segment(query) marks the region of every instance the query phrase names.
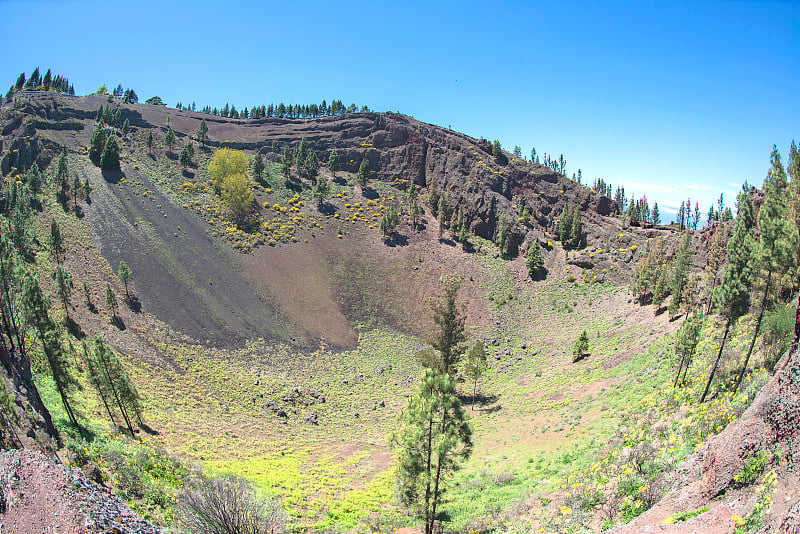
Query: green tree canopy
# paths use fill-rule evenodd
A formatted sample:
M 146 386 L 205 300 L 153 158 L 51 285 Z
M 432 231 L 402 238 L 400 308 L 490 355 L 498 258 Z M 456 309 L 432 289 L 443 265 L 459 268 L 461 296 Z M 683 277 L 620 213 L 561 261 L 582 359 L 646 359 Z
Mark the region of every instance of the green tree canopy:
M 573 362 L 574 362 L 582 358 L 585 354 L 589 352 L 589 340 L 587 331 L 583 330 L 573 345 Z
M 336 173 L 339 169 L 340 162 L 339 160 L 339 156 L 338 152 L 334 149 L 335 150 L 331 150 L 328 160 L 328 167 L 334 177 L 335 177 Z
M 100 168 L 105 171 L 120 171 L 119 147 L 114 136 L 109 136 L 105 144 L 100 161 Z
M 317 180 L 313 190 L 313 195 L 317 200 L 318 206 L 322 206 L 329 195 L 331 190 L 330 185 L 327 180 L 323 176 Z
M 128 287 L 129 282 L 132 281 L 133 277 L 131 270 L 128 266 L 124 261 L 120 261 L 118 272 L 119 279 L 124 283 L 125 290 L 126 296 L 126 300 L 130 300 L 130 297 Z
M 488 361 L 483 342 L 478 340 L 470 350 L 464 363 L 464 374 L 469 378 L 473 380 L 473 408 L 477 391 L 477 383 L 488 367 Z
M 416 392 L 409 400 L 405 409 L 401 414 L 402 425 L 398 433 L 389 438 L 392 447 L 399 452 L 396 475 L 400 500 L 418 517 L 423 520 L 425 534 L 433 534 L 436 522 L 440 520 L 439 510 L 447 480 L 472 453 L 472 431 L 455 390 L 455 381 L 453 377 L 433 369 L 426 369 Z
M 165 143 L 170 151 L 172 150 L 172 146 L 174 145 L 176 141 L 176 137 L 172 129 L 170 128 L 167 133 L 165 137 Z
M 455 369 L 461 360 L 465 349 L 464 345 L 466 341 L 465 326 L 465 318 L 456 305 L 456 297 L 462 281 L 460 277 L 453 275 L 447 275 L 440 280 L 443 290 L 438 299 L 432 303 L 433 319 L 437 329 L 429 336 L 429 343 L 438 353 L 438 360 L 431 367 L 437 368 L 438 372 L 455 375 Z
M 204 145 L 208 138 L 208 127 L 205 120 L 202 119 L 197 131 L 196 134 L 197 139 Z
M 209 165 L 208 170 L 212 180 L 212 184 L 217 193 L 221 192 L 226 177 L 237 175 L 246 175 L 248 166 L 247 157 L 242 151 L 223 148 L 215 152 Z
M 399 216 L 397 212 L 393 206 L 390 206 L 386 211 L 383 216 L 380 225 L 380 229 L 382 233 L 385 238 L 394 233 L 396 229 L 399 224 Z
M 251 212 L 254 199 L 253 193 L 249 186 L 246 176 L 242 173 L 235 173 L 237 174 L 228 175 L 223 179 L 221 196 L 236 221 L 241 221 Z
M 89 141 L 89 157 L 96 162 L 100 160 L 100 156 L 103 152 L 106 145 L 106 139 L 108 135 L 104 126 L 101 124 L 95 128 Z
M 253 174 L 256 179 L 260 182 L 262 182 L 265 169 L 265 165 L 263 157 L 260 152 L 257 152 L 254 157 L 253 162 Z
M 732 236 L 727 244 L 728 260 L 721 284 L 717 289 L 715 295 L 715 301 L 717 309 L 726 319 L 726 324 L 722 340 L 703 393 L 699 402 L 704 402 L 710 389 L 716 371 L 732 324 L 748 311 L 750 304 L 750 292 L 757 265 L 756 244 L 753 237 L 754 223 L 754 210 L 748 187 L 746 185 L 738 196 L 737 205 L 737 215 Z
M 366 157 L 363 158 L 356 176 L 356 181 L 362 188 L 366 187 L 371 174 L 369 162 Z
M 530 277 L 534 279 L 538 278 L 544 273 L 544 261 L 541 248 L 538 241 L 534 241 L 530 247 L 526 256 L 526 265 Z

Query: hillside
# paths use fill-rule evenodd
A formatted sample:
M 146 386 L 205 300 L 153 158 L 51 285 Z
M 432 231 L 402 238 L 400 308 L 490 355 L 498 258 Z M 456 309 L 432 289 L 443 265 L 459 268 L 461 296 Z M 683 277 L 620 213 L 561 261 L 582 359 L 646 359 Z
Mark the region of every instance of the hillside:
M 732 221 L 689 233 L 691 296 L 673 313 L 631 295 L 628 287 L 652 250 L 663 250 L 663 266 L 673 269 L 683 236 L 677 227 L 631 222 L 618 215 L 616 202 L 544 166 L 493 150 L 492 143 L 394 113 L 353 112 L 314 118 L 234 119 L 146 104 L 128 104 L 109 95 L 72 96 L 36 91 L 19 93 L 2 106 L 0 150 L 6 220 L 18 216 L 8 208 L 19 191 L 29 191 L 31 166 L 42 169 L 45 182 L 29 216 L 31 258 L 14 252 L 14 262 L 35 275 L 50 298 L 52 318 L 61 326 L 77 383 L 71 397 L 88 432 L 81 433 L 69 423 L 38 338 L 28 329 L 29 355 L 3 349 L 3 359 L 16 400 L 17 432 L 24 447 L 60 448 L 60 457 L 98 476 L 149 519 L 163 526 L 174 524 L 174 501 L 196 465 L 209 473 L 235 473 L 282 500 L 295 530 L 389 531 L 418 525 L 393 497 L 395 458 L 387 443 L 423 369 L 416 355 L 435 326 L 429 302 L 440 294 L 442 274 L 461 275 L 458 302 L 470 342 L 484 342 L 489 369 L 474 388 L 460 372 L 460 398 L 469 411 L 475 437 L 474 454 L 449 487 L 446 519 L 455 531 L 501 532 L 539 528 L 557 531 L 600 530 L 634 520 L 626 528 L 650 528 L 672 514 L 710 504 L 730 486 L 734 472 L 713 492 L 680 493 L 683 482 L 697 476 L 699 462 L 730 453 L 731 436 L 756 411 L 773 413 L 782 401 L 797 406 L 786 392 L 753 397 L 769 379 L 767 345 L 760 345 L 739 396 L 726 396 L 755 323 L 755 309 L 735 325 L 709 404 L 694 407 L 719 339 L 720 323 L 707 317 L 686 386 L 671 387 L 676 364 L 675 334 L 692 308 L 705 308 L 709 286 L 707 258 L 716 228 L 730 236 Z M 120 356 L 142 399 L 142 420 L 132 441 L 118 422 L 110 428 L 79 347 L 100 335 Z M 225 148 L 244 152 L 248 161 L 248 187 L 255 196 L 246 216 L 237 220 L 214 188 L 207 168 L 215 152 Z M 754 451 L 768 450 L 783 498 L 798 500 L 790 490 L 794 458 L 775 451 L 793 448 L 796 424 L 791 432 L 745 447 L 732 463 L 743 465 Z M 114 120 L 106 126 L 120 147 L 120 171 L 102 171 L 89 155 L 101 105 Z M 341 163 L 336 171 L 323 164 L 316 178 L 293 169 L 288 177 L 280 173 L 284 152 L 304 142 L 323 163 L 335 149 Z M 581 217 L 575 245 L 559 241 L 559 221 L 574 206 Z M 541 247 L 545 274 L 532 278 L 525 263 L 530 247 Z M 751 512 L 756 482 L 736 489 L 744 504 L 733 507 L 742 517 Z M 400 213 L 400 225 L 388 236 L 381 235 L 381 219 L 393 209 Z M 572 347 L 581 332 L 587 332 L 591 346 L 584 359 L 573 358 Z M 62 269 L 71 283 L 71 296 L 61 300 L 53 269 Z M 419 189 L 422 211 L 418 226 L 412 223 L 411 185 Z M 60 256 L 50 245 L 53 221 L 61 229 L 65 252 Z M 58 167 L 63 152 L 68 170 L 67 190 L 59 192 Z M 646 445 L 655 451 L 644 469 L 633 453 Z M 331 185 L 323 203 L 312 195 L 317 179 Z M 263 177 L 256 177 L 252 166 L 258 153 L 267 164 Z M 789 507 L 776 507 L 769 524 L 779 524 Z M 364 160 L 372 174 L 364 186 L 357 183 Z M 121 280 L 121 261 L 133 272 L 132 282 Z M 637 487 L 655 487 L 646 505 Z M 118 296 L 118 310 L 106 300 L 109 288 Z M 207 141 L 197 138 L 202 123 L 207 124 Z M 188 165 L 178 154 L 193 146 Z

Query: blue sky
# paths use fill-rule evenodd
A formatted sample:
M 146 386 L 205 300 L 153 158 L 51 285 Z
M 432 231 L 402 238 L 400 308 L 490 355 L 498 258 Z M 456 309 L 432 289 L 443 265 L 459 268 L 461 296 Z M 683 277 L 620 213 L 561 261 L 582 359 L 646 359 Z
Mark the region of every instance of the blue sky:
M 538 153 L 565 154 L 569 174 L 581 167 L 585 181 L 598 177 L 658 203 L 664 213 L 687 197 L 699 201 L 703 214 L 722 191 L 729 206 L 743 180 L 760 186 L 767 171 L 772 143 L 785 155 L 792 137 L 800 140 L 797 89 L 800 85 L 800 4 L 796 2 L 697 1 L 689 2 L 349 2 L 161 2 L 29 1 L 1 0 L 0 11 L 5 21 L 3 36 L 9 46 L 0 61 L 0 72 L 7 87 L 23 69 L 27 74 L 37 65 L 68 76 L 80 95 L 94 90 L 100 85 L 133 87 L 142 99 L 158 94 L 172 107 L 177 101 L 222 107 L 227 101 L 239 108 L 275 102 L 308 103 L 339 99 L 380 110 L 398 111 L 478 137 L 500 140 L 506 150 L 518 144 L 526 156 L 534 146 Z

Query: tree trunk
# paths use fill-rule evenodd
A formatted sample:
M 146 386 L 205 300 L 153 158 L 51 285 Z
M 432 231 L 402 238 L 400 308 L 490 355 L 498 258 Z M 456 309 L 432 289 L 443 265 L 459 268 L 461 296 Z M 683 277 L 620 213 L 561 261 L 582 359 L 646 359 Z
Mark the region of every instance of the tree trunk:
M 442 465 L 444 460 L 441 456 L 437 456 L 437 461 L 436 474 L 434 480 L 434 491 L 429 534 L 432 534 L 436 518 L 436 511 L 438 506 L 439 494 L 439 482 L 440 484 Z M 445 434 L 445 427 L 448 419 L 447 408 L 443 409 L 440 432 L 441 436 Z
M 429 476 L 426 483 L 425 498 L 425 534 L 432 534 L 432 525 L 430 509 L 431 491 Z M 432 431 L 434 422 L 432 415 L 429 423 L 426 453 L 427 457 L 426 462 L 426 472 L 429 474 L 431 470 L 432 452 L 432 439 L 433 435 Z
M 68 418 L 73 425 L 80 431 L 81 429 L 73 412 L 67 397 L 66 390 L 62 382 L 63 378 L 56 370 L 58 366 L 54 365 L 52 352 L 46 343 L 44 333 L 41 326 L 38 326 L 39 333 L 43 348 L 52 372 L 56 387 L 68 416 Z
M 677 387 L 684 364 L 685 358 L 686 360 L 686 355 L 682 354 L 678 369 L 673 386 L 673 388 Z
M 713 292 L 715 288 L 717 279 L 717 275 L 715 274 L 713 280 L 712 278 L 712 283 L 711 288 L 709 294 L 708 307 L 707 305 L 706 315 L 710 315 L 713 302 Z
M 125 422 L 129 429 L 132 438 L 135 438 L 135 436 L 133 428 L 124 406 L 117 392 L 110 372 L 109 372 L 107 363 L 104 359 L 102 363 L 104 370 L 105 374 L 112 391 L 114 397 L 122 415 Z
M 704 391 L 699 402 L 703 403 L 705 400 L 712 382 L 713 378 L 718 366 L 729 331 L 730 326 L 732 322 L 732 318 L 728 318 L 725 329 L 723 338 L 715 361 L 713 366 L 707 383 Z
M 751 342 L 747 354 L 744 364 L 737 378 L 732 394 L 735 395 L 742 381 L 748 365 L 758 334 L 763 317 L 769 292 L 771 281 L 772 272 L 771 268 L 768 268 L 768 275 L 759 314 Z

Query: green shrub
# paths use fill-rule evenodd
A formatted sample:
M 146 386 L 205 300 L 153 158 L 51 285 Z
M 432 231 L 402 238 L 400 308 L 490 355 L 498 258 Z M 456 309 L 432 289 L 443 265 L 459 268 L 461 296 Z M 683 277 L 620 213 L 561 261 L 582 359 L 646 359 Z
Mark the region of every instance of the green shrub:
M 672 524 L 678 522 L 683 522 L 698 516 L 710 510 L 708 506 L 704 506 L 696 510 L 676 513 L 664 523 Z
M 748 460 L 743 468 L 738 474 L 734 476 L 734 481 L 740 486 L 750 485 L 760 477 L 769 461 L 770 455 L 766 450 L 760 450 Z
M 588 335 L 585 329 L 580 335 L 576 341 L 573 346 L 573 362 L 575 362 L 583 358 L 583 357 L 589 350 L 589 340 Z

